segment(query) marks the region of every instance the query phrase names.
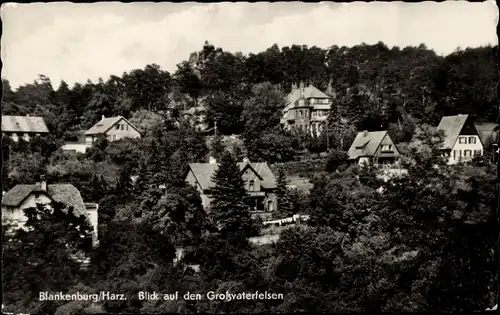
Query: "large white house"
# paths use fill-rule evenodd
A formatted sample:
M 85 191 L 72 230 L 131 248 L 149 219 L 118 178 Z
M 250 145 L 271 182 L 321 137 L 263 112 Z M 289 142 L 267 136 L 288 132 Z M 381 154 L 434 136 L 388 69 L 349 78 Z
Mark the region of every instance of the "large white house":
M 121 116 L 111 117 L 106 118 L 105 116 L 102 116 L 102 119 L 87 131 L 85 133 L 85 144 L 90 145 L 98 139 L 98 137 L 104 135 L 110 142 L 118 140 L 125 138 L 141 138 L 141 134 L 139 130 L 128 121 L 128 120 Z
M 4 115 L 1 122 L 2 134 L 10 137 L 16 142 L 21 138 L 26 141 L 29 141 L 32 137 L 47 134 L 49 134 L 49 131 L 43 117 L 23 116 L 14 116 Z
M 43 180 L 33 185 L 25 184 L 17 185 L 4 194 L 2 198 L 1 208 L 2 212 L 2 220 L 11 224 L 19 228 L 24 228 L 28 218 L 24 214 L 24 209 L 33 208 L 39 204 L 44 205 L 48 205 L 54 201 L 62 203 L 69 207 L 73 207 L 73 213 L 77 216 L 84 216 L 89 224 L 93 227 L 93 233 L 92 237 L 94 246 L 97 242 L 98 212 L 99 205 L 95 203 L 84 203 L 84 202 L 77 188 L 71 184 L 51 184 L 47 185 L 47 181 Z
M 286 103 L 281 120 L 281 124 L 288 130 L 292 129 L 296 129 L 304 131 L 308 131 L 313 135 L 320 135 L 324 127 L 331 108 L 331 101 L 330 97 L 312 85 L 305 87 L 303 82 L 301 82 L 298 88 L 295 84 L 292 85 L 292 89 L 286 99 Z
M 479 133 L 472 118 L 468 115 L 459 114 L 459 115 L 442 117 L 437 129 L 443 131 L 445 136 L 442 148 L 443 153 L 448 159 L 448 164 L 455 164 L 464 161 L 470 161 L 475 156 L 483 156 L 483 144 Z

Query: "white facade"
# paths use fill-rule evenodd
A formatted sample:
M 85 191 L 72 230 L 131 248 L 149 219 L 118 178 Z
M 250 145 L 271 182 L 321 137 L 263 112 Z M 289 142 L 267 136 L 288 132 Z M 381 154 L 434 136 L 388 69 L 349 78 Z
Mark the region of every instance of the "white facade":
M 105 132 L 106 139 L 110 142 L 115 141 L 126 138 L 141 138 L 141 134 L 125 120 L 121 119 Z M 85 135 L 85 144 L 89 145 L 93 144 L 100 136 L 97 134 L 90 135 Z
M 36 207 L 37 204 L 51 204 L 51 199 L 44 193 L 31 193 L 19 206 L 13 207 L 2 205 L 2 220 L 5 220 L 11 223 L 16 225 L 20 228 L 25 228 L 25 224 L 28 218 L 24 214 L 23 209 L 31 208 Z
M 61 149 L 64 151 L 73 151 L 81 153 L 85 153 L 88 148 L 90 148 L 91 145 L 87 144 L 66 144 L 61 147 Z
M 472 160 L 475 155 L 483 156 L 483 146 L 479 136 L 475 135 L 459 135 L 452 149 L 449 153 L 448 160 L 448 164 L 454 164 L 458 163 Z
M 33 192 L 24 199 L 20 205 L 15 207 L 11 206 L 2 205 L 1 209 L 2 211 L 2 220 L 11 224 L 19 228 L 26 229 L 25 225 L 28 219 L 25 215 L 23 209 L 33 208 L 37 206 L 37 204 L 44 205 L 48 205 L 53 201 L 46 193 L 42 192 Z M 94 239 L 94 245 L 97 240 L 98 216 L 98 206 L 96 203 L 94 207 L 88 207 L 87 210 L 88 217 L 93 228 Z

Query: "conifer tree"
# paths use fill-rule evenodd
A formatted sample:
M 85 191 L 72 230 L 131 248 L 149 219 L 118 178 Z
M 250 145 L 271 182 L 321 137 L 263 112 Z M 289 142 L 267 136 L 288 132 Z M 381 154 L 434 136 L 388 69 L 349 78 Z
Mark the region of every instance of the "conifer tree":
M 241 175 L 239 167 L 230 153 L 225 151 L 222 156 L 218 168 L 213 175 L 212 179 L 215 184 L 212 195 L 211 208 L 211 212 L 214 220 L 218 226 L 222 235 L 232 235 L 247 236 L 252 233 L 252 223 L 248 205 L 247 204 L 247 195 Z
M 286 176 L 284 171 L 282 167 L 279 167 L 278 171 L 277 186 L 277 212 L 275 216 L 283 217 L 287 217 L 293 215 L 294 209 L 287 186 L 286 181 Z
M 222 137 L 218 132 L 214 137 L 212 141 L 212 156 L 217 159 L 220 159 L 222 156 L 225 150 Z

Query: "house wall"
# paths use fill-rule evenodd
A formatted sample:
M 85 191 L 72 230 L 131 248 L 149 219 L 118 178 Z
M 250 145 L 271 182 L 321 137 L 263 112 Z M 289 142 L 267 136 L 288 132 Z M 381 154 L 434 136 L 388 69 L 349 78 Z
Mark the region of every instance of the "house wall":
M 140 138 L 141 134 L 125 121 L 123 119 L 119 121 L 111 128 L 111 129 L 106 132 L 106 135 L 108 139 L 108 141 L 114 141 L 119 140 L 125 138 Z M 120 129 L 116 129 L 116 125 L 120 125 Z M 122 131 L 122 127 L 123 125 L 123 129 Z M 127 131 L 127 127 L 128 125 L 128 129 Z
M 73 151 L 81 153 L 85 153 L 86 151 L 90 146 L 89 144 L 73 144 L 69 143 L 64 145 L 60 148 L 64 151 Z
M 20 132 L 16 133 L 8 132 L 3 132 L 4 135 L 8 135 L 13 141 L 18 142 L 21 138 L 25 141 L 30 141 L 31 138 L 38 134 L 39 133 L 24 133 Z
M 455 164 L 461 161 L 465 161 L 470 160 L 473 158 L 475 150 L 479 150 L 483 156 L 483 146 L 478 135 L 460 135 L 457 140 L 450 153 L 450 156 L 448 160 L 448 164 Z M 470 150 L 473 156 L 464 156 L 464 150 Z M 460 137 L 466 137 L 466 143 L 460 143 Z M 469 137 L 475 138 L 475 143 L 469 143 Z
M 85 142 L 87 145 L 91 145 L 95 140 L 97 137 L 98 136 L 90 135 L 86 135 L 85 138 Z
M 390 137 L 386 134 L 382 140 L 380 144 L 375 153 L 375 158 L 396 158 L 400 155 L 396 145 L 395 145 Z M 393 151 L 391 152 L 383 152 L 382 150 L 382 146 L 385 145 L 391 145 Z
M 252 169 L 248 168 L 242 175 L 242 178 L 245 184 L 245 189 L 248 191 L 250 191 L 250 180 L 253 180 L 254 182 L 254 186 L 253 191 L 261 191 L 261 182 L 259 178 Z
M 98 230 L 98 208 L 97 208 L 91 207 L 93 208 L 87 209 L 87 213 L 89 217 L 90 221 L 91 224 L 94 229 L 94 232 L 97 236 Z
M 268 192 L 266 195 L 264 203 L 266 212 L 267 211 L 276 211 L 277 209 L 277 197 L 275 192 Z M 272 204 L 272 209 L 269 208 L 269 202 L 273 203 Z
M 38 204 L 50 204 L 51 200 L 46 194 L 40 193 L 39 198 L 35 198 L 35 194 L 31 193 L 20 205 L 16 207 L 12 207 L 2 206 L 2 218 L 10 221 L 15 224 L 20 228 L 24 228 L 27 218 L 24 214 L 23 209 L 31 208 L 36 206 Z

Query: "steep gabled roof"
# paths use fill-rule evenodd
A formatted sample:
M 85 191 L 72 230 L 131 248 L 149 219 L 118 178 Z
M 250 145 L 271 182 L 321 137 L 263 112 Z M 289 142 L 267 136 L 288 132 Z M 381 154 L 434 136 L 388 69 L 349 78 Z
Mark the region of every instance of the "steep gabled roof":
M 355 139 L 349 149 L 348 153 L 349 159 L 356 159 L 360 157 L 370 157 L 374 156 L 380 144 L 386 135 L 388 131 L 383 131 L 367 132 L 363 131 L 358 133 Z
M 476 129 L 477 130 L 482 143 L 485 145 L 492 142 L 489 141 L 496 141 L 498 137 L 498 131 L 494 131 L 496 130 L 494 129 L 498 127 L 498 123 L 484 122 L 482 123 L 475 123 L 474 125 Z
M 306 99 L 313 98 L 329 98 L 329 96 L 322 92 L 314 86 L 310 85 L 310 86 L 304 88 L 304 96 Z M 298 89 L 288 94 L 287 99 L 287 103 L 286 105 L 293 103 L 298 100 L 301 96 L 302 95 L 301 90 L 299 87 Z
M 88 130 L 85 133 L 85 135 L 96 135 L 105 133 L 110 129 L 117 123 L 122 120 L 123 120 L 139 133 L 140 133 L 140 131 L 128 121 L 128 120 L 121 116 L 117 116 L 115 117 L 110 117 L 104 118 L 93 126 Z
M 49 131 L 42 117 L 20 116 L 9 116 L 7 115 L 2 117 L 1 127 L 3 132 L 36 133 L 48 133 Z
M 449 116 L 443 116 L 437 128 L 437 129 L 444 131 L 444 135 L 445 135 L 442 149 L 452 149 L 454 146 L 460 133 L 466 122 L 469 116 L 470 115 L 465 115 L 459 114 L 461 115 Z
M 69 207 L 73 207 L 75 215 L 78 217 L 82 215 L 88 219 L 88 216 L 85 205 L 78 189 L 71 184 L 49 184 L 47 188 L 46 194 L 55 201 L 62 203 Z M 33 192 L 38 191 L 42 191 L 39 185 L 32 185 L 20 184 L 22 185 L 17 185 L 3 195 L 2 200 L 2 205 L 17 207 Z
M 196 179 L 200 185 L 203 190 L 206 190 L 214 187 L 215 186 L 212 180 L 212 176 L 218 168 L 218 164 L 206 163 L 190 163 L 189 168 L 193 173 Z M 274 175 L 266 163 L 257 163 L 240 162 L 238 165 L 242 173 L 247 167 L 251 167 L 255 172 L 261 179 L 261 186 L 267 189 L 271 189 L 276 188 L 276 180 Z

